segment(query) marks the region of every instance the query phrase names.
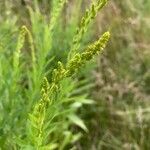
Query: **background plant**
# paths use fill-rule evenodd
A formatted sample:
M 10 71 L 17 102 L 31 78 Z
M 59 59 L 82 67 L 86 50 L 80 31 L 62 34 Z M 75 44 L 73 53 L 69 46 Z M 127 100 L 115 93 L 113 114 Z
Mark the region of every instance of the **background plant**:
M 97 31 L 101 31 L 108 27 L 107 25 L 109 24 L 112 35 L 111 39 L 110 46 L 101 59 L 98 60 L 98 65 L 97 69 L 94 73 L 96 80 L 96 86 L 93 90 L 92 94 L 96 100 L 98 106 L 94 107 L 87 108 L 82 112 L 84 113 L 87 109 L 92 111 L 84 116 L 87 121 L 92 120 L 89 124 L 91 131 L 91 136 L 84 136 L 86 141 L 88 139 L 93 141 L 93 143 L 81 141 L 85 148 L 85 144 L 88 143 L 87 146 L 90 149 L 149 149 L 150 146 L 148 141 L 150 140 L 149 133 L 149 105 L 149 92 L 147 91 L 149 88 L 149 65 L 150 63 L 148 59 L 150 55 L 149 50 L 149 25 L 147 24 L 149 21 L 149 11 L 148 9 L 149 5 L 149 1 L 129 1 L 123 2 L 119 1 L 111 1 L 105 12 L 100 14 L 97 21 L 98 22 Z M 96 131 L 91 129 L 96 128 Z M 93 125 L 90 123 L 93 122 Z

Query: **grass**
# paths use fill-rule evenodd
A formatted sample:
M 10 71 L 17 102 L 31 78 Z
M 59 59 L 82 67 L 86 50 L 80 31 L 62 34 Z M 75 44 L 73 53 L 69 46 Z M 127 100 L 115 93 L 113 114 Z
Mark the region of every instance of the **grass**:
M 97 21 L 98 22 L 97 31 L 99 30 L 100 32 L 109 25 L 112 34 L 111 41 L 105 53 L 102 58 L 97 61 L 98 66 L 94 73 L 96 86 L 93 90 L 92 94 L 92 98 L 96 100 L 97 105 L 94 107 L 85 107 L 85 110 L 82 111 L 83 117 L 89 127 L 91 132 L 90 136 L 87 134 L 85 134 L 84 139 L 80 142 L 82 149 L 137 149 L 135 150 L 141 149 L 145 150 L 149 149 L 150 132 L 149 128 L 150 124 L 149 119 L 149 105 L 150 107 L 149 98 L 149 78 L 150 76 L 149 71 L 150 63 L 148 59 L 150 55 L 149 50 L 149 38 L 146 37 L 149 35 L 149 27 L 147 23 L 149 20 L 147 17 L 148 12 L 147 8 L 149 2 L 137 3 L 128 1 L 124 3 L 120 1 L 111 1 L 109 5 L 99 17 Z M 87 114 L 87 110 L 91 110 Z M 113 13 L 114 17 L 111 17 Z

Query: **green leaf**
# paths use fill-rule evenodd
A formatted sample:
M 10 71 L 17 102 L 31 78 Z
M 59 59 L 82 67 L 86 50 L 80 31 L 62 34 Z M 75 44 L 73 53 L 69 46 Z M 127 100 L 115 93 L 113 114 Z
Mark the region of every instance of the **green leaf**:
M 82 129 L 86 132 L 88 132 L 88 130 L 84 123 L 78 116 L 71 114 L 72 115 L 68 115 L 68 117 L 71 121 Z

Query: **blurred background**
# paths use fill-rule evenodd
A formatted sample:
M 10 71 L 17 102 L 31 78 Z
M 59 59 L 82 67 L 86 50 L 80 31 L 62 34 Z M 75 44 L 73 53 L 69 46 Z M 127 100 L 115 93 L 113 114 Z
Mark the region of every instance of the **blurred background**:
M 79 115 L 84 121 L 89 130 L 88 133 L 83 132 L 83 136 L 76 144 L 79 150 L 97 150 L 101 149 L 120 150 L 149 150 L 150 148 L 150 0 L 110 0 L 105 8 L 100 12 L 84 38 L 81 48 L 85 47 L 89 43 L 96 40 L 103 32 L 109 29 L 111 33 L 111 39 L 103 55 L 95 59 L 92 64 L 86 66 L 78 75 L 79 80 L 83 78 L 89 80 L 85 87 L 78 92 L 87 92 L 90 99 L 95 101 L 94 105 L 83 106 L 78 113 Z M 58 59 L 65 62 L 74 33 L 81 17 L 91 1 L 89 0 L 67 0 L 70 2 L 65 5 L 62 15 L 55 28 L 53 47 L 50 55 L 57 57 L 53 62 L 53 67 Z M 21 25 L 25 25 L 30 29 L 32 24 L 29 18 L 29 14 L 28 7 L 34 7 L 32 0 L 0 0 L 0 38 L 5 35 L 10 36 L 11 42 L 8 43 L 12 45 L 15 41 L 12 35 L 15 35 L 18 29 Z M 51 5 L 51 0 L 39 0 L 39 3 L 42 19 L 48 20 L 50 15 Z M 5 38 L 1 38 L 4 40 L 5 43 Z

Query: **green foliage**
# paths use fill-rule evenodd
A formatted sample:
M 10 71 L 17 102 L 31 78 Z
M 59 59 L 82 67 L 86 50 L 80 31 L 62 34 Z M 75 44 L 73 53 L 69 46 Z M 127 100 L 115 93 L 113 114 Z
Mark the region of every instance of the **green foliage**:
M 29 130 L 34 132 L 30 133 L 28 138 L 32 137 L 31 140 L 31 144 L 32 142 L 34 146 L 37 149 L 41 148 L 41 149 L 45 147 L 46 143 L 49 144 L 46 139 L 50 136 L 50 132 L 51 134 L 53 133 L 51 127 L 49 130 L 49 125 L 53 124 L 53 119 L 60 115 L 61 115 L 62 112 L 57 114 L 54 113 L 54 114 L 50 111 L 53 106 L 57 107 L 58 100 L 57 97 L 59 97 L 60 93 L 62 92 L 60 88 L 61 84 L 60 83 L 65 77 L 69 77 L 73 75 L 75 71 L 85 63 L 85 62 L 90 60 L 96 54 L 105 47 L 108 41 L 110 36 L 109 32 L 107 32 L 103 34 L 103 35 L 97 42 L 89 46 L 84 52 L 80 54 L 76 54 L 67 64 L 66 70 L 65 68 L 64 68 L 62 63 L 58 61 L 58 68 L 53 70 L 52 81 L 50 85 L 49 85 L 48 81 L 45 77 L 44 79 L 42 89 L 42 96 L 40 102 L 35 105 L 34 110 L 32 114 L 30 114 L 30 121 Z M 74 122 L 83 129 L 87 130 L 85 126 L 79 118 L 73 113 L 72 114 L 68 108 L 64 109 L 65 112 L 68 111 L 70 112 L 68 118 L 70 119 L 70 121 Z M 60 121 L 58 119 L 56 123 Z M 49 115 L 49 111 L 51 112 Z M 53 143 L 56 144 L 57 146 L 57 143 Z
M 27 7 L 29 11 L 31 22 L 30 31 L 26 26 L 22 26 L 18 36 L 16 31 L 17 27 L 15 23 L 10 25 L 9 18 L 0 26 L 0 30 L 8 32 L 8 36 L 2 36 L 0 40 L 1 45 L 0 50 L 1 53 L 0 58 L 0 80 L 1 78 L 0 92 L 0 149 L 7 149 L 48 150 L 57 149 L 61 150 L 66 149 L 75 149 L 76 147 L 74 143 L 81 137 L 82 130 L 88 133 L 88 130 L 82 119 L 76 113 L 83 104 L 92 104 L 93 102 L 87 98 L 87 94 L 80 93 L 80 88 L 77 89 L 78 84 L 76 82 L 74 77 L 76 72 L 84 65 L 93 59 L 93 57 L 102 52 L 106 45 L 110 37 L 110 32 L 105 32 L 99 40 L 88 46 L 81 52 L 79 52 L 79 47 L 74 46 L 77 44 L 80 45 L 82 36 L 86 31 L 89 23 L 93 20 L 100 9 L 105 5 L 107 1 L 97 1 L 97 3 L 93 4 L 82 20 L 81 24 L 77 30 L 79 31 L 74 37 L 78 39 L 77 42 L 72 44 L 70 53 L 71 57 L 66 62 L 66 63 L 54 60 L 52 53 L 53 49 L 53 44 L 55 46 L 54 31 L 59 21 L 59 17 L 67 0 L 53 0 L 51 4 L 52 9 L 49 13 L 50 18 L 48 20 L 42 13 L 37 1 L 35 0 L 34 3 L 34 8 L 30 7 Z M 57 67 L 55 67 L 51 64 L 52 60 L 56 61 Z M 75 51 L 72 51 L 72 47 L 75 47 Z M 78 127 L 80 131 L 74 129 Z M 5 28 L 5 22 L 7 26 Z M 8 41 L 14 41 L 11 43 Z
M 103 9 L 99 15 L 98 12 L 108 1 L 104 0 L 68 0 L 68 2 L 64 0 L 1 0 L 0 3 L 0 102 L 0 149 L 28 149 L 52 149 L 105 150 L 150 150 L 150 95 L 150 58 L 150 22 L 149 18 L 150 10 L 150 0 L 111 0 L 108 4 L 106 9 Z M 94 59 L 95 53 L 95 45 L 98 43 L 99 35 L 108 28 L 111 32 L 112 36 L 106 51 L 98 49 L 98 53 L 104 52 L 100 58 Z

